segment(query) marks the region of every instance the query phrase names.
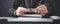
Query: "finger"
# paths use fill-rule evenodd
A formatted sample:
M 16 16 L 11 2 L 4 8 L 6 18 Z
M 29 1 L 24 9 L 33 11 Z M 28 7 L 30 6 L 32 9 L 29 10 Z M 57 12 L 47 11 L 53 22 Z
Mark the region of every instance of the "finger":
M 20 14 L 20 16 L 23 16 L 25 14 Z
M 39 13 L 40 13 L 41 9 L 40 8 L 36 11 Z
M 16 12 L 17 17 L 18 16 L 21 16 L 25 13 L 23 12 L 18 12 L 20 11 Z
M 39 9 L 38 7 L 38 13 L 40 13 L 42 11 L 43 7 L 41 5 Z
M 16 16 L 23 16 L 25 14 L 19 14 Z
M 35 10 L 34 10 L 36 14 L 37 12 L 36 8 Z
M 21 12 L 26 12 L 27 10 L 26 9 L 22 9 L 22 10 L 19 11 Z
M 43 14 L 44 12 L 45 14 L 45 10 L 42 9 L 38 11 Z
M 38 9 L 38 12 L 42 12 L 41 13 L 45 12 L 45 8 L 41 7 Z
M 41 13 L 44 14 L 42 13 L 46 14 L 48 12 L 44 10 L 40 11 L 40 13 Z
M 25 13 L 27 10 L 26 8 L 23 9 Z
M 24 12 L 19 12 L 20 14 L 24 14 Z
M 22 11 L 26 11 L 27 9 L 23 7 L 18 7 L 18 9 L 16 10 Z
M 39 10 L 38 13 L 40 13 Z
M 39 13 L 38 12 L 39 7 L 38 6 L 35 10 L 35 13 Z
M 47 9 L 43 9 L 42 12 L 44 13 L 48 13 Z
M 23 16 L 24 14 L 24 12 L 20 12 L 19 15 L 19 16 Z

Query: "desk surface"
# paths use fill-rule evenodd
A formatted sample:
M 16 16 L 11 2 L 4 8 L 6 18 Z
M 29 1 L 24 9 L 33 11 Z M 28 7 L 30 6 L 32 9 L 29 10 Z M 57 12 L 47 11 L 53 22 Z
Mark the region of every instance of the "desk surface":
M 53 22 L 53 19 L 49 18 L 33 18 L 21 17 L 16 18 L 10 17 L 0 17 L 0 19 L 7 19 L 9 23 L 10 22 Z
M 0 17 L 0 19 L 7 19 L 9 23 L 10 22 L 53 22 L 54 19 L 60 19 L 60 17 L 56 16 L 52 16 L 49 18 L 45 18 L 33 17 L 16 17 L 18 18 L 10 17 Z

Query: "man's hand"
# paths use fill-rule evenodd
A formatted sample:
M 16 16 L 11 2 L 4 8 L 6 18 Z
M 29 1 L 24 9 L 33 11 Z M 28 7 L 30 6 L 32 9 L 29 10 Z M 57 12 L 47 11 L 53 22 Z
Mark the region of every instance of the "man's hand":
M 24 15 L 24 14 L 27 9 L 23 7 L 18 7 L 17 11 L 16 9 L 16 15 L 18 16 L 20 16 Z
M 47 8 L 44 4 L 39 6 L 35 9 L 35 11 L 36 13 L 45 14 L 49 13 L 48 12 Z

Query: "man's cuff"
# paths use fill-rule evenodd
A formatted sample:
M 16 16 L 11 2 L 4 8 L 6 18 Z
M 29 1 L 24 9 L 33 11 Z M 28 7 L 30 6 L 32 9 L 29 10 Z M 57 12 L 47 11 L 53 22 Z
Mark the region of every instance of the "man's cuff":
M 16 15 L 16 9 L 13 14 L 15 17 Z

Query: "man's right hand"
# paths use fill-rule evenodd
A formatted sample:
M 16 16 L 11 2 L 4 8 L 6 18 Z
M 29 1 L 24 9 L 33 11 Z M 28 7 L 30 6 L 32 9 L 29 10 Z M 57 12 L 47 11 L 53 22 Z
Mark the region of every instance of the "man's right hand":
M 23 16 L 24 14 L 27 10 L 26 8 L 22 7 L 18 7 L 16 11 L 16 15 L 19 16 Z

